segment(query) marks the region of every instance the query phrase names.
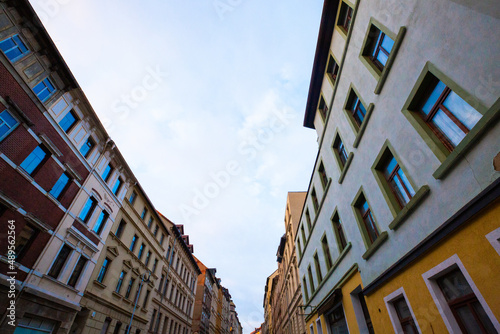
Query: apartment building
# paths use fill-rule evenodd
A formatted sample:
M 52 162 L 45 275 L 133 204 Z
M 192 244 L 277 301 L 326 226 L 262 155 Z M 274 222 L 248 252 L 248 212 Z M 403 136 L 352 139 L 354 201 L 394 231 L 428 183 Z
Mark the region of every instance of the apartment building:
M 201 273 L 198 277 L 197 282 L 196 296 L 195 301 L 193 315 L 193 327 L 192 325 L 193 334 L 209 334 L 211 313 L 212 297 L 212 290 L 216 280 L 215 275 L 212 270 L 206 267 L 200 260 L 195 257 L 196 261 Z
M 301 246 L 296 247 L 295 242 L 295 237 L 298 232 L 299 223 L 304 203 L 306 196 L 306 192 L 288 192 L 284 219 L 285 227 L 285 233 L 282 237 L 276 254 L 277 258 L 278 268 L 267 280 L 266 288 L 264 296 L 264 304 L 265 320 L 261 329 L 263 333 L 277 333 L 301 334 L 305 332 L 305 323 L 303 315 L 302 303 L 302 293 L 298 267 L 296 249 L 301 250 Z
M 242 334 L 242 327 L 238 317 L 238 313 L 236 311 L 236 306 L 232 300 L 231 299 L 230 306 L 230 326 L 229 333 L 234 334 Z
M 497 4 L 490 1 L 472 2 L 459 0 L 432 2 L 411 0 L 403 1 L 325 0 L 324 4 L 303 126 L 316 130 L 318 137 L 318 152 L 299 226 L 299 232 L 295 236 L 304 301 L 305 319 L 310 334 L 335 333 L 500 333 L 500 296 L 496 284 L 496 273 L 500 272 L 499 138 L 500 88 L 495 79 L 500 74 L 497 60 L 500 46 L 498 34 L 491 34 L 500 28 Z
M 1 79 L 0 88 L 1 118 L 0 143 L 2 176 L 0 180 L 1 223 L 6 229 L 10 219 L 15 227 L 15 257 L 14 270 L 8 268 L 7 239 L 1 243 L 2 289 L 6 289 L 5 273 L 14 271 L 16 283 L 16 323 L 19 328 L 38 329 L 41 325 L 46 329 L 68 332 L 75 316 L 80 309 L 79 304 L 86 286 L 128 186 L 133 180 L 133 175 L 121 155 L 112 142 L 64 61 L 34 12 L 28 1 L 1 1 L 0 6 L 0 63 Z M 6 324 L 6 311 L 2 316 L 0 328 L 6 333 L 14 332 L 15 327 Z M 9 301 L 6 293 L 2 293 L 0 299 L 3 311 Z

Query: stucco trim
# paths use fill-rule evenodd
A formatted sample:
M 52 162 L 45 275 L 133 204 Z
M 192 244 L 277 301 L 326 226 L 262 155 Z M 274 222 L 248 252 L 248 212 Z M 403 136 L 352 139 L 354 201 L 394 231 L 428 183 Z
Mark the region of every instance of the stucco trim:
M 403 287 L 401 287 L 384 298 L 384 302 L 388 311 L 389 316 L 392 324 L 396 333 L 403 333 L 403 329 L 399 321 L 398 315 L 396 310 L 392 302 L 402 296 L 404 299 L 409 309 L 410 313 L 419 333 L 422 334 L 421 330 L 416 317 L 406 294 Z
M 492 246 L 497 252 L 500 256 L 500 228 L 497 228 L 497 229 L 491 232 L 485 236 Z

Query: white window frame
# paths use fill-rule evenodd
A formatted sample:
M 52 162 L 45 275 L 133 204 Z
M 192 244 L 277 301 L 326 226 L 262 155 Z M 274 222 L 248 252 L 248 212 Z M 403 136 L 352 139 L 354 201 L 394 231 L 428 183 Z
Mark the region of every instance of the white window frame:
M 405 292 L 403 286 L 385 297 L 384 298 L 384 302 L 388 311 L 390 319 L 393 325 L 394 329 L 396 333 L 403 333 L 403 329 L 400 322 L 395 308 L 393 302 L 394 301 L 402 296 L 403 296 L 408 307 L 410 311 L 411 315 L 419 333 L 422 334 L 420 327 L 417 321 L 417 319 L 409 302 L 409 300 Z
M 496 250 L 499 255 L 500 255 L 500 228 L 496 228 L 498 229 L 494 230 L 488 234 L 486 236 L 487 240 L 491 243 L 492 247 Z
M 0 136 L 0 142 L 4 140 L 3 139 L 7 138 L 19 125 L 20 123 L 16 116 L 14 116 L 14 114 L 7 109 L 3 109 L 5 110 L 0 110 L 0 113 L 7 112 L 17 123 L 12 127 L 10 127 L 8 131 L 2 136 Z M 0 118 L 0 122 L 1 124 L 6 123 L 3 119 Z
M 322 323 L 320 318 L 318 317 L 316 320 L 316 322 L 317 334 L 323 334 Z
M 314 327 L 314 323 L 315 322 L 311 323 L 310 328 L 309 326 L 310 332 L 310 334 L 315 334 Z
M 500 324 L 496 318 L 469 274 L 457 254 L 455 254 L 428 271 L 422 274 L 422 276 L 437 307 L 449 332 L 452 333 L 461 333 L 461 330 L 442 292 L 437 283 L 436 279 L 458 267 L 463 274 L 485 312 L 491 321 L 496 330 L 500 332 Z

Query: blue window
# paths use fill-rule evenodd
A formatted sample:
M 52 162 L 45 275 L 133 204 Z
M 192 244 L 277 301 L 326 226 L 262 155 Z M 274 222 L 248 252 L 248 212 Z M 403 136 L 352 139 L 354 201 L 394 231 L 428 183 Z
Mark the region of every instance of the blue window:
M 49 78 L 45 78 L 33 88 L 33 91 L 38 97 L 42 102 L 44 102 L 52 95 L 55 90 L 55 88 Z
M 135 248 L 138 238 L 138 236 L 136 235 L 134 235 L 129 249 L 133 252 Z
M 103 211 L 102 211 L 97 220 L 97 221 L 92 230 L 97 234 L 100 235 L 100 234 L 104 228 L 104 227 L 109 216 L 107 212 Z
M 105 260 L 104 260 L 101 268 L 98 275 L 97 280 L 100 283 L 102 283 L 109 266 L 109 265 L 111 261 L 109 258 L 105 258 Z
M 27 158 L 21 163 L 20 167 L 22 168 L 31 175 L 33 175 L 36 171 L 39 166 L 48 158 L 49 154 L 49 152 L 41 145 L 40 145 L 35 148 Z
M 394 41 L 382 32 L 382 31 L 378 30 L 378 35 L 371 57 L 375 65 L 381 70 L 383 69 L 386 64 L 394 44 Z
M 24 43 L 20 38 L 18 34 L 8 38 L 0 42 L 0 48 L 4 53 L 8 59 L 12 62 L 20 58 L 29 52 L 29 51 Z
M 67 187 L 69 185 L 70 177 L 65 173 L 63 173 L 50 191 L 50 193 L 54 198 L 59 199 L 62 197 L 63 192 Z
M 7 110 L 5 110 L 0 113 L 0 141 L 4 138 L 16 127 L 18 123 Z
M 67 133 L 71 130 L 76 123 L 77 122 L 77 118 L 73 111 L 71 109 L 66 115 L 59 123 L 59 124 L 63 130 Z
M 138 254 L 138 258 L 141 259 L 145 248 L 145 244 L 143 243 L 142 243 L 139 250 Z
M 95 143 L 90 136 L 85 143 L 84 143 L 80 149 L 80 153 L 86 158 L 88 158 L 91 152 L 95 145 Z
M 113 194 L 116 195 L 117 195 L 120 190 L 123 183 L 122 179 L 120 178 L 118 178 L 112 190 Z
M 105 169 L 102 175 L 102 179 L 107 182 L 112 174 L 113 168 L 111 165 L 112 164 L 108 164 Z
M 91 217 L 96 206 L 97 202 L 93 197 L 90 197 L 87 201 L 82 210 L 79 216 L 79 217 L 83 222 L 87 223 L 90 218 Z

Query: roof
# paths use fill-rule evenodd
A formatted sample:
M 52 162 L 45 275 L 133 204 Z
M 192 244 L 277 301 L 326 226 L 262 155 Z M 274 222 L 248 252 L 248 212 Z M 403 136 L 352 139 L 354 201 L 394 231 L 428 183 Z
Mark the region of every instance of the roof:
M 339 0 L 325 0 L 324 3 L 318 38 L 314 60 L 308 96 L 306 104 L 303 126 L 310 128 L 314 128 L 314 120 L 317 108 L 318 101 L 328 58 L 329 51 L 335 23 L 336 15 L 332 15 L 332 13 L 336 13 L 337 7 L 338 9 Z

